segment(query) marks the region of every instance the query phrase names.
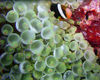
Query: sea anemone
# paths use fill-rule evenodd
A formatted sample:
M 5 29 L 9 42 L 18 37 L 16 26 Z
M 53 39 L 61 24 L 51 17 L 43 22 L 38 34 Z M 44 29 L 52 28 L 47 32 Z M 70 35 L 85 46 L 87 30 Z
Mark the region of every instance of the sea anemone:
M 70 4 L 74 10 L 76 6 L 75 7 L 74 2 L 76 3 L 82 3 L 80 2 L 75 2 L 76 0 L 59 0 L 44 1 L 38 0 L 34 1 L 18 1 L 12 0 L 14 1 L 8 1 L 0 2 L 0 12 L 1 10 L 0 17 L 0 30 L 1 28 L 0 37 L 0 80 L 100 80 L 100 66 L 97 61 L 98 57 L 95 53 L 92 46 L 90 44 L 84 37 L 82 33 L 81 32 L 77 32 L 76 33 L 77 29 L 76 25 L 73 24 L 77 23 L 72 19 L 68 19 L 67 23 L 66 21 L 61 21 L 54 16 L 54 12 L 50 10 L 50 5 L 51 7 L 52 2 L 55 3 L 66 4 L 66 5 Z M 78 1 L 80 1 L 81 0 L 77 0 Z M 77 24 L 79 24 L 78 21 Z M 4 5 L 1 4 L 6 4 Z

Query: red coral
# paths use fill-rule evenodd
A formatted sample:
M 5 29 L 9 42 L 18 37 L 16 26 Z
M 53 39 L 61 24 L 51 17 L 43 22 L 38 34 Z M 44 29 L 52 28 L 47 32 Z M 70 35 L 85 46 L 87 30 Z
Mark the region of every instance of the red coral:
M 75 10 L 74 11 L 72 17 L 73 20 L 77 21 L 81 21 L 80 27 L 79 28 L 80 30 L 83 34 L 86 40 L 88 40 L 90 44 L 94 47 L 99 47 L 100 48 L 100 0 L 84 0 L 84 2 Z M 100 50 L 99 51 L 99 57 L 100 55 Z

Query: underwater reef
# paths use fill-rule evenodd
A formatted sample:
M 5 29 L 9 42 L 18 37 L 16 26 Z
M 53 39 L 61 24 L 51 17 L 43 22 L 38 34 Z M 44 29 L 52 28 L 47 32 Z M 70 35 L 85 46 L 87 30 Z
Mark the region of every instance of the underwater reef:
M 81 32 L 77 32 L 77 28 L 75 24 L 74 26 L 75 21 L 71 19 L 70 19 L 66 22 L 67 21 L 62 21 L 55 17 L 55 13 L 49 9 L 52 3 L 58 3 L 67 5 L 70 4 L 74 10 L 75 9 L 79 6 L 79 3 L 83 0 L 50 0 L 35 0 L 27 1 L 21 0 L 23 1 L 17 1 L 13 0 L 11 1 L 0 1 L 0 80 L 100 80 L 100 65 L 98 61 L 98 57 L 95 53 L 93 48 L 87 40 L 86 40 Z M 81 24 L 79 23 L 77 22 L 77 24 Z

